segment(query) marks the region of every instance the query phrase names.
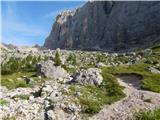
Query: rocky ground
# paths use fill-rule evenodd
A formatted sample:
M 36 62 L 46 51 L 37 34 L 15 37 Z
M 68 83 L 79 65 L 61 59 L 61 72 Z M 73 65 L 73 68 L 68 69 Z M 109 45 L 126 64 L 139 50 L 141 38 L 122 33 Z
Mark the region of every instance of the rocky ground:
M 159 82 L 160 78 L 159 74 L 160 70 L 159 68 L 160 64 L 158 60 L 159 51 L 151 49 L 142 50 L 137 52 L 121 53 L 111 53 L 94 51 L 73 51 L 56 49 L 58 50 L 37 50 L 30 48 L 26 50 L 17 48 L 11 50 L 5 49 L 1 54 L 1 60 L 2 74 L 0 90 L 1 91 L 0 114 L 1 119 L 6 120 L 48 120 L 82 120 L 86 119 L 97 120 L 116 120 L 133 119 L 134 113 L 142 109 L 149 110 L 153 110 L 160 107 L 160 96 L 159 92 L 160 84 Z M 148 86 L 148 79 L 144 78 L 147 76 L 154 78 L 155 82 L 156 88 L 151 86 L 149 88 L 145 86 L 149 91 L 142 90 L 142 81 L 146 82 Z M 140 67 L 133 68 L 131 67 L 135 65 L 140 65 Z M 126 66 L 132 68 L 132 69 L 125 70 Z
M 139 88 L 139 84 L 138 84 L 140 81 L 139 77 L 138 77 L 135 75 L 125 75 L 122 77 L 117 77 L 117 79 L 120 84 L 121 85 L 125 87 L 124 92 L 126 95 L 127 96 L 123 99 L 119 101 L 114 103 L 114 104 L 104 107 L 99 113 L 94 116 L 89 119 L 91 120 L 123 120 L 132 119 L 135 112 L 138 112 L 139 109 L 145 109 L 152 110 L 160 107 L 160 94 L 148 91 L 140 90 Z M 126 80 L 129 80 L 130 83 L 126 82 Z M 136 83 L 138 85 L 135 85 Z

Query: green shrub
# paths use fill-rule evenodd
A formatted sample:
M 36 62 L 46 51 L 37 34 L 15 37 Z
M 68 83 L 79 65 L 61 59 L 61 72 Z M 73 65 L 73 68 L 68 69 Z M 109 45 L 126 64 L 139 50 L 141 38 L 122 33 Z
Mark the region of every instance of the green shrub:
M 98 53 L 96 57 L 96 61 L 97 63 L 100 62 L 105 62 L 106 60 L 106 58 L 100 53 Z
M 70 64 L 75 65 L 77 64 L 76 55 L 74 54 L 70 54 L 68 58 L 67 59 L 68 62 L 70 62 Z
M 1 106 L 9 104 L 8 103 L 8 101 L 4 99 L 0 99 L 0 104 Z
M 80 99 L 80 103 L 84 106 L 83 107 L 85 113 L 93 114 L 98 112 L 101 108 L 101 106 L 102 106 L 100 101 L 96 100 L 84 99 L 81 97 Z
M 76 98 L 78 98 L 78 102 L 81 104 L 83 112 L 89 114 L 94 114 L 100 111 L 101 108 L 106 104 L 110 104 L 124 97 L 125 97 L 125 95 L 122 90 L 123 90 L 123 87 L 119 86 L 118 82 L 117 82 L 115 77 L 112 75 L 107 73 L 106 70 L 107 69 L 102 69 L 103 82 L 102 83 L 100 86 L 86 85 L 83 86 L 79 85 L 71 85 L 69 89 L 70 90 L 69 94 L 72 95 L 74 95 L 76 91 L 78 91 L 82 94 Z
M 1 72 L 3 75 L 6 74 L 11 74 L 18 71 L 20 69 L 19 64 L 19 60 L 13 57 L 11 57 L 8 62 L 2 65 L 1 66 Z
M 38 63 L 41 59 L 40 57 L 32 56 L 30 55 L 25 58 L 21 59 L 13 57 L 10 58 L 9 61 L 3 64 L 1 64 L 1 74 L 3 75 L 12 74 L 18 72 L 33 72 L 35 71 L 35 67 L 36 63 Z
M 5 117 L 1 120 L 16 120 L 16 116 L 11 117 L 7 116 L 8 117 Z
M 28 87 L 28 86 L 25 81 L 18 81 L 17 83 L 16 81 L 15 88 L 22 87 Z
M 30 95 L 26 94 L 18 94 L 20 95 L 16 95 L 12 98 L 19 98 L 23 100 L 28 100 Z
M 18 73 L 14 73 L 9 75 L 2 75 L 1 78 L 1 85 L 4 86 L 5 86 L 9 89 L 14 89 L 18 87 L 28 87 L 33 85 L 31 84 L 25 84 L 27 83 L 23 80 L 17 80 L 17 78 L 20 78 L 22 76 L 27 76 L 33 78 L 33 75 L 36 73 L 31 72 L 27 72 L 23 73 L 19 72 Z M 34 77 L 34 81 L 35 80 L 39 78 Z
M 65 69 L 68 73 L 73 74 L 76 72 L 76 68 L 74 67 L 75 68 L 70 68 L 63 64 L 63 65 L 60 66 Z
M 149 64 L 139 63 L 140 64 L 136 64 L 131 66 L 124 66 L 108 67 L 101 68 L 104 69 L 106 73 L 108 73 L 112 75 L 119 74 L 130 73 L 134 73 L 142 76 L 143 80 L 142 78 L 141 87 L 142 89 L 149 90 L 154 92 L 158 92 L 159 94 L 160 90 L 160 74 L 158 74 L 152 73 L 146 70 L 146 68 L 150 66 Z
M 103 68 L 102 71 L 103 81 L 101 85 L 100 84 L 101 89 L 107 93 L 107 95 L 112 96 L 124 96 L 124 93 L 122 92 L 123 88 L 124 87 L 120 86 L 116 79 L 117 78 L 112 75 L 113 74 L 108 74 L 108 68 Z
M 54 60 L 54 65 L 56 66 L 60 66 L 61 64 L 61 62 L 60 57 L 58 52 L 56 52 Z
M 144 110 L 137 112 L 134 116 L 135 120 L 160 120 L 160 108 L 158 109 L 156 109 L 152 111 L 144 111 Z

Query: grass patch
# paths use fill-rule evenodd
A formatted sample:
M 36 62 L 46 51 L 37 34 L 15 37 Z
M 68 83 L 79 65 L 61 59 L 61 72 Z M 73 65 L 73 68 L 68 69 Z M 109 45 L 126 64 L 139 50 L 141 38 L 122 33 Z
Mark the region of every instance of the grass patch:
M 116 57 L 115 57 L 113 61 L 115 62 L 119 62 L 126 63 L 129 61 L 129 58 L 122 56 L 118 56 Z
M 26 76 L 33 79 L 35 82 L 39 82 L 42 80 L 39 80 L 36 76 L 35 78 L 35 73 L 33 72 L 17 72 L 19 73 L 14 73 L 10 75 L 2 75 L 1 78 L 1 85 L 4 86 L 5 86 L 9 89 L 14 89 L 20 87 L 30 87 L 34 85 L 32 84 L 25 84 L 27 83 L 23 80 L 19 80 L 16 78 L 20 78 L 22 76 Z
M 159 46 L 154 47 L 151 49 L 155 52 L 160 52 L 160 44 Z
M 75 67 L 71 68 L 65 65 L 60 66 L 65 69 L 68 73 L 72 74 L 76 73 L 76 68 Z
M 22 59 L 23 58 L 10 57 L 8 61 L 6 63 L 2 64 L 1 65 L 1 74 L 4 75 L 10 74 L 20 72 L 24 71 L 22 72 L 35 72 L 35 67 L 36 63 L 38 63 L 41 59 L 41 57 L 39 57 L 28 55 L 27 57 Z
M 1 120 L 16 120 L 16 117 L 15 116 L 11 117 L 7 117 L 9 116 L 5 117 Z
M 160 52 L 160 42 L 159 42 L 155 44 L 151 49 L 155 52 Z
M 0 104 L 1 106 L 9 104 L 8 103 L 8 101 L 4 99 L 0 99 Z
M 160 120 L 160 108 L 158 109 L 153 110 L 155 111 L 141 111 L 135 114 L 134 118 L 136 119 L 134 120 Z
M 19 95 L 15 95 L 13 98 L 13 99 L 18 98 L 24 100 L 29 100 L 29 96 L 31 95 L 28 94 L 17 94 Z
M 160 93 L 160 74 L 158 74 L 152 73 L 146 70 L 146 68 L 150 66 L 149 64 L 139 63 L 140 64 L 136 64 L 131 66 L 124 66 L 108 67 L 103 68 L 101 69 L 106 70 L 106 73 L 109 73 L 113 75 L 116 74 L 132 73 L 133 73 L 141 75 L 143 78 L 143 79 L 141 83 L 142 89 L 149 90 L 151 91 Z
M 79 100 L 77 101 L 82 107 L 82 112 L 90 115 L 94 114 L 100 111 L 105 104 L 110 104 L 126 96 L 125 95 L 122 91 L 123 89 L 123 87 L 119 86 L 119 85 L 116 80 L 115 77 L 110 74 L 107 74 L 105 70 L 103 70 L 102 73 L 103 79 L 104 79 L 101 85 L 99 86 L 87 85 L 83 86 L 79 85 L 71 85 L 69 89 L 70 90 L 69 94 L 72 95 L 73 95 L 78 91 L 82 94 L 76 98 Z

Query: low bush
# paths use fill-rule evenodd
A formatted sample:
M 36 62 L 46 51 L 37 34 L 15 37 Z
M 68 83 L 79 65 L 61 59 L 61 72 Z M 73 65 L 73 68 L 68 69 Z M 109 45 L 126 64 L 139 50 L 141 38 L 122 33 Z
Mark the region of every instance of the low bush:
M 24 100 L 28 100 L 30 95 L 26 94 L 20 94 L 16 95 L 12 98 L 18 98 Z
M 54 65 L 56 66 L 60 66 L 61 64 L 60 56 L 58 52 L 56 52 L 54 60 Z
M 3 120 L 16 120 L 16 116 L 11 117 L 7 116 L 2 119 Z
M 18 72 L 33 72 L 35 71 L 35 67 L 36 63 L 38 63 L 41 59 L 40 57 L 32 56 L 31 55 L 27 56 L 28 57 L 22 59 L 13 57 L 10 58 L 9 61 L 3 64 L 1 64 L 1 74 L 3 75 L 12 74 Z
M 28 76 L 29 78 L 33 78 L 35 80 L 39 79 L 35 77 L 31 77 L 36 73 L 30 72 L 24 72 L 26 73 L 22 72 L 24 73 L 19 72 L 18 73 L 14 73 L 10 75 L 2 75 L 1 78 L 1 85 L 4 86 L 5 86 L 9 89 L 14 89 L 20 87 L 28 87 L 33 85 L 29 84 L 25 84 L 27 83 L 23 80 L 19 80 L 17 79 L 22 77 L 20 76 Z
M 1 106 L 9 104 L 8 103 L 8 101 L 4 99 L 0 99 L 0 104 Z
M 70 54 L 68 58 L 67 59 L 67 60 L 70 64 L 75 65 L 77 64 L 76 55 L 74 54 Z
M 135 120 L 160 120 L 160 108 L 158 109 L 156 109 L 152 111 L 144 111 L 144 110 L 137 112 L 134 116 Z
M 102 70 L 103 81 L 101 85 L 100 86 L 86 85 L 83 86 L 79 85 L 74 85 L 70 86 L 70 93 L 68 94 L 74 95 L 76 91 L 78 91 L 82 94 L 76 98 L 78 98 L 78 103 L 80 103 L 82 107 L 84 113 L 91 114 L 91 115 L 100 111 L 105 104 L 110 104 L 124 97 L 125 97 L 125 95 L 122 90 L 123 90 L 123 87 L 119 86 L 118 82 L 116 81 L 115 77 L 110 74 L 107 73 L 104 68 L 104 70 Z
M 133 73 L 141 75 L 143 78 L 141 84 L 141 88 L 146 90 L 150 90 L 151 91 L 160 93 L 160 74 L 151 73 L 151 72 L 146 70 L 146 68 L 150 66 L 149 64 L 139 63 L 140 64 L 136 64 L 131 66 L 124 66 L 108 67 L 101 68 L 104 69 L 106 72 L 107 73 L 114 75 L 117 74 L 129 73 Z

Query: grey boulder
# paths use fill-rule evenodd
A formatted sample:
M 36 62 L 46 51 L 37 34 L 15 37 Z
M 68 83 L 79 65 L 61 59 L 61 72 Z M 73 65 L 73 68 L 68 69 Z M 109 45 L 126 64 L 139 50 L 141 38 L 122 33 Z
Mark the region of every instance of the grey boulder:
M 64 78 L 68 77 L 68 73 L 60 66 L 54 66 L 53 61 L 49 60 L 48 60 L 46 61 L 45 61 L 41 63 L 36 64 L 36 75 L 39 76 L 46 77 L 47 78 L 51 78 L 55 79 Z
M 83 85 L 100 85 L 102 83 L 103 79 L 103 78 L 100 73 L 101 73 L 101 70 L 94 68 L 89 68 L 89 69 L 81 71 L 81 72 L 76 73 L 73 77 L 73 78 L 72 82 L 77 83 Z

